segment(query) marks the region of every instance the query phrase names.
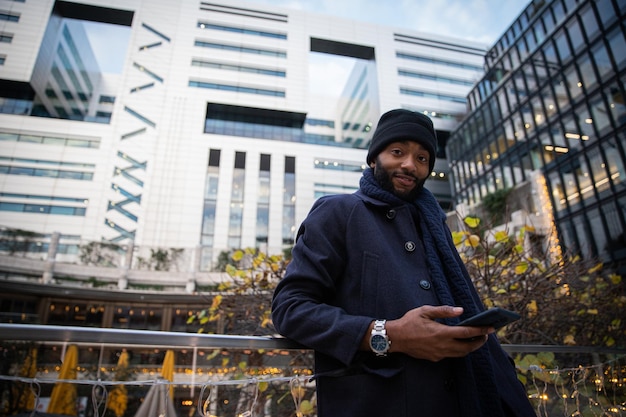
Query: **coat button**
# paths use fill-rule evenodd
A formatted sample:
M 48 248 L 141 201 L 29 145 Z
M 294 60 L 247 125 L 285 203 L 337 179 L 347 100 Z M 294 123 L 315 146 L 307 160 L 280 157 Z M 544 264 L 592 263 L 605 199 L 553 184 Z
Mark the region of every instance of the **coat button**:
M 421 288 L 425 290 L 429 290 L 431 288 L 431 284 L 428 280 L 424 279 L 422 280 L 420 280 L 419 284 Z
M 405 250 L 409 252 L 413 252 L 416 248 L 416 244 L 415 243 L 411 241 L 407 241 L 406 243 L 405 241 Z
M 387 211 L 386 216 L 389 220 L 393 220 L 396 216 L 396 211 L 393 209 L 391 209 Z

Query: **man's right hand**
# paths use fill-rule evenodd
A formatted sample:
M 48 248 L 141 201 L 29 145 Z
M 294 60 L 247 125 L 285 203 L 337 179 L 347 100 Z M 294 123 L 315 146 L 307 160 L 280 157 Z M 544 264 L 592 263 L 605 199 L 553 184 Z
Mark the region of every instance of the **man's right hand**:
M 494 328 L 486 327 L 448 326 L 435 320 L 461 316 L 464 308 L 449 306 L 433 306 L 425 305 L 409 311 L 403 316 L 396 320 L 387 320 L 386 325 L 387 334 L 391 343 L 389 352 L 400 352 L 415 358 L 436 362 L 449 357 L 462 357 L 480 348 L 488 340 L 488 334 L 495 332 Z

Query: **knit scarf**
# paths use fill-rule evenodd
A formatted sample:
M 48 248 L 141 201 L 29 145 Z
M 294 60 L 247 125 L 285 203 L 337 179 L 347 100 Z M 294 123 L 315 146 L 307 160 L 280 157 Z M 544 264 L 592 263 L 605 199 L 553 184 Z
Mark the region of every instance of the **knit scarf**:
M 408 205 L 418 220 L 428 267 L 436 294 L 442 305 L 460 306 L 464 308 L 463 318 L 473 315 L 484 309 L 465 266 L 460 258 L 452 240 L 451 234 L 445 222 L 446 216 L 431 192 L 423 187 L 416 200 L 410 203 L 381 188 L 375 178 L 371 168 L 366 168 L 360 181 L 361 191 L 366 195 L 393 206 Z M 457 382 L 460 396 L 459 400 L 465 417 L 500 417 L 504 415 L 498 393 L 490 357 L 489 346 L 494 342 L 491 336 L 490 341 L 478 350 L 459 360 L 457 370 Z M 446 324 L 456 324 L 459 318 L 445 320 Z

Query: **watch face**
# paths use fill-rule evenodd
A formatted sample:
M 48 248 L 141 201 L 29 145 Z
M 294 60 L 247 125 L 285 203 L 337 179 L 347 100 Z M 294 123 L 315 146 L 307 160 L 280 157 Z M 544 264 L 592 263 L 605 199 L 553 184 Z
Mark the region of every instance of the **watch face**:
M 388 341 L 386 339 L 383 335 L 373 335 L 371 338 L 371 346 L 374 351 L 379 352 L 383 352 L 387 349 L 388 345 Z

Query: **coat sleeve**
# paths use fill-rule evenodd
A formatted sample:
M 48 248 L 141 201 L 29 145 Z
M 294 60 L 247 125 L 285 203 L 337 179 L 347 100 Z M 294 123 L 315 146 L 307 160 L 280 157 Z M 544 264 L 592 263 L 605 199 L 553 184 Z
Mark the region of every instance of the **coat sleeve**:
M 287 268 L 285 276 L 278 285 L 274 293 L 272 305 L 272 317 L 274 325 L 280 334 L 314 350 L 330 356 L 347 365 L 351 362 L 358 350 L 367 328 L 373 319 L 369 317 L 350 315 L 336 303 L 337 284 L 346 268 L 346 228 L 354 206 L 345 202 L 349 199 L 336 197 L 332 198 L 323 198 L 317 201 L 300 227 L 292 253 L 292 259 Z

